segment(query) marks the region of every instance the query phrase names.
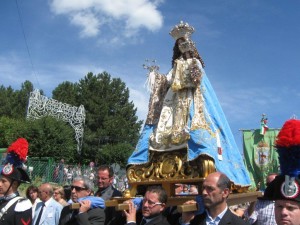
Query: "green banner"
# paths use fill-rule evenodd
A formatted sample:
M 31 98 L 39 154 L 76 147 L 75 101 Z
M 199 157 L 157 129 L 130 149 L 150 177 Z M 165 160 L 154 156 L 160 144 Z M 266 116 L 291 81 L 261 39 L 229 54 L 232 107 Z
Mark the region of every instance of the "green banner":
M 252 184 L 252 189 L 255 189 L 259 188 L 261 190 L 265 189 L 266 185 L 265 183 L 266 177 L 269 173 L 279 173 L 279 166 L 278 153 L 274 147 L 274 143 L 276 139 L 279 129 L 269 129 L 264 135 L 260 134 L 260 130 L 259 129 L 255 130 L 247 130 L 243 131 L 243 144 L 245 163 L 249 172 L 250 177 Z

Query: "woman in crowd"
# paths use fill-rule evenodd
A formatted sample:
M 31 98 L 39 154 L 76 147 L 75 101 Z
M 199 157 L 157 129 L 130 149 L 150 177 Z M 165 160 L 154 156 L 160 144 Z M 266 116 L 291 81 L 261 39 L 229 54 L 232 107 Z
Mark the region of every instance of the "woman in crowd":
M 33 218 L 34 214 L 37 203 L 41 201 L 38 197 L 38 187 L 32 185 L 28 187 L 26 191 L 26 197 L 31 201 L 32 205 L 32 216 Z
M 68 204 L 66 200 L 65 201 L 65 196 L 63 187 L 59 186 L 58 186 L 54 188 L 53 198 L 59 203 L 63 206 L 69 205 Z

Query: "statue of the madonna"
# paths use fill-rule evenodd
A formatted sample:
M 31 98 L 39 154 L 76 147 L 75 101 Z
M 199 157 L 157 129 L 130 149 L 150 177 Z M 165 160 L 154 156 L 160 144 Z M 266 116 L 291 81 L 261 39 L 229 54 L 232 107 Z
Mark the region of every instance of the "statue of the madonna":
M 195 160 L 199 155 L 206 155 L 211 157 L 214 161 L 217 170 L 226 174 L 235 184 L 239 184 L 245 186 L 250 184 L 250 180 L 242 159 L 227 121 L 213 89 L 204 71 L 204 63 L 199 55 L 194 42 L 191 40 L 191 36 L 194 31 L 193 27 L 186 23 L 181 22 L 171 30 L 170 34 L 176 41 L 173 49 L 172 68 L 170 72 L 166 75 L 159 74 L 156 70 L 150 71 L 148 79 L 151 92 L 151 96 L 149 104 L 149 110 L 143 130 L 135 151 L 129 159 L 127 164 L 141 164 L 148 163 L 149 151 L 170 151 L 184 149 L 187 151 L 187 161 Z

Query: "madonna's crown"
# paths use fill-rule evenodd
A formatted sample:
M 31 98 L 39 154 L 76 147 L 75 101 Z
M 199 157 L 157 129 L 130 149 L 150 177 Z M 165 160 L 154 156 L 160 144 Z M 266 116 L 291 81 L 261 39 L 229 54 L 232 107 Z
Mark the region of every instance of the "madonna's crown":
M 185 23 L 182 21 L 180 21 L 180 23 L 174 26 L 172 30 L 170 31 L 170 35 L 176 40 L 183 37 L 187 39 L 189 39 L 193 32 L 194 32 L 194 28 L 187 23 Z

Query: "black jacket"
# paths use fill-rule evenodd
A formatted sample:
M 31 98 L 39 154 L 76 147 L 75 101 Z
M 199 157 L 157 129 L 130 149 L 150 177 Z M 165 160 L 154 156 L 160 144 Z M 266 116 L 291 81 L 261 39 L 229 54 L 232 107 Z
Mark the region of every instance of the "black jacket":
M 27 225 L 31 225 L 32 223 L 32 206 L 29 200 L 24 198 L 23 198 L 21 199 L 20 199 L 9 207 L 5 214 L 4 213 L 0 220 L 0 225 L 22 225 L 26 224 Z M 4 206 L 5 208 L 6 204 L 10 201 L 4 201 L 0 203 L 0 211 Z
M 222 218 L 219 223 L 219 225 L 225 225 L 229 224 L 236 225 L 249 225 L 246 221 L 242 220 L 242 219 L 231 212 L 230 209 L 228 209 Z M 193 220 L 191 220 L 190 225 L 206 225 L 206 213 L 205 213 L 195 216 Z
M 146 223 L 146 225 L 170 225 L 170 224 L 167 219 L 166 217 L 161 214 L 151 220 L 150 222 Z M 141 221 L 137 221 L 137 223 L 129 223 L 126 225 L 138 225 L 142 222 Z
M 85 213 L 78 214 L 78 210 L 71 210 L 69 206 L 65 206 L 62 211 L 60 216 L 59 225 L 104 225 L 105 220 L 105 216 L 104 209 L 98 208 L 91 209 L 89 210 Z
M 107 207 L 109 208 L 105 208 L 105 225 L 116 225 L 123 224 L 126 219 L 125 220 L 123 216 L 122 218 L 122 212 L 117 212 L 114 207 Z M 108 200 L 114 197 L 122 197 L 122 193 L 116 189 L 112 186 L 109 186 L 103 191 L 102 192 L 98 190 L 96 193 L 96 196 L 98 196 L 104 199 L 104 200 Z

